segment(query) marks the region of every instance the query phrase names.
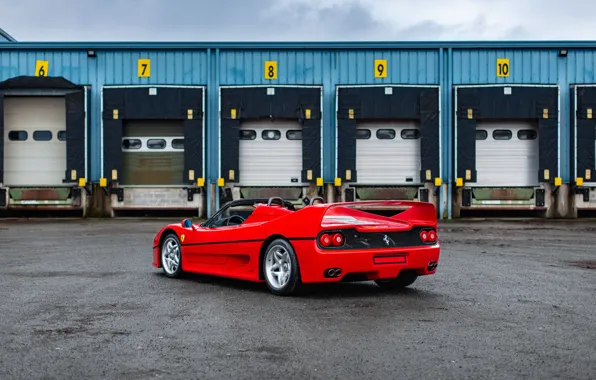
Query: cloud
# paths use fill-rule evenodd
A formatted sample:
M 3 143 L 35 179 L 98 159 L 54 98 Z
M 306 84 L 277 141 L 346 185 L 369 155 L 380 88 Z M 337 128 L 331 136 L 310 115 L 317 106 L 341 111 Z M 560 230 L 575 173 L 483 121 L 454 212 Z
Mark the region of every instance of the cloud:
M 429 40 L 504 39 L 596 39 L 596 29 L 590 17 L 596 10 L 596 3 L 585 0 L 331 0 L 104 0 L 20 0 L 4 7 L 0 13 L 0 26 L 20 41 L 163 41 L 167 40 L 188 41 L 208 41 L 359 40 Z

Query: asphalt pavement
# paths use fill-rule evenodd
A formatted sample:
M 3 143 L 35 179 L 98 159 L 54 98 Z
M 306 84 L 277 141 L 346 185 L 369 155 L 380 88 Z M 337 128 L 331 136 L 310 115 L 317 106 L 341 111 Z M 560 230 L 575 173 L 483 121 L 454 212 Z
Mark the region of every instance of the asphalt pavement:
M 161 379 L 434 379 L 596 379 L 596 222 L 525 221 L 447 222 L 441 224 L 442 255 L 436 275 L 420 278 L 409 290 L 392 293 L 383 291 L 372 282 L 321 286 L 301 297 L 289 298 L 270 295 L 264 285 L 193 275 L 178 280 L 168 279 L 151 266 L 151 244 L 155 231 L 170 220 L 126 220 L 87 221 L 73 220 L 0 221 L 0 379 Z

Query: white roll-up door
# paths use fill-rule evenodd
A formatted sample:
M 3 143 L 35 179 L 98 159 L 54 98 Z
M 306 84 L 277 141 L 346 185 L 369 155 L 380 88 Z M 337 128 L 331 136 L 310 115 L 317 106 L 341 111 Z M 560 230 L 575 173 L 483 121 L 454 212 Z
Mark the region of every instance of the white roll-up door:
M 478 121 L 476 131 L 476 154 L 477 186 L 538 186 L 539 154 L 539 140 L 537 123 L 529 121 Z
M 240 186 L 301 186 L 302 160 L 302 127 L 298 122 L 286 121 L 278 121 L 274 122 L 266 121 L 253 121 L 243 123 L 240 130 L 239 153 Z
M 66 165 L 66 120 L 65 99 L 61 97 L 4 97 L 4 182 L 6 186 L 61 186 L 65 177 Z
M 378 122 L 372 123 L 362 123 L 357 125 L 356 160 L 357 180 L 358 184 L 375 185 L 385 185 L 416 184 L 420 183 L 421 158 L 420 153 L 420 131 L 418 123 L 414 122 L 405 121 L 399 122 L 382 123 Z

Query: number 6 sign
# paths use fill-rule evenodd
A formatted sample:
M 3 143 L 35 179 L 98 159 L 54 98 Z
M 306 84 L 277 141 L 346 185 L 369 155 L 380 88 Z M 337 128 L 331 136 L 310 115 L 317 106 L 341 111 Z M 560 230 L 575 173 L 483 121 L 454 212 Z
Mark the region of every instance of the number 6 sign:
M 48 76 L 48 71 L 49 63 L 48 61 L 40 60 L 36 60 L 35 76 L 40 76 L 44 77 Z

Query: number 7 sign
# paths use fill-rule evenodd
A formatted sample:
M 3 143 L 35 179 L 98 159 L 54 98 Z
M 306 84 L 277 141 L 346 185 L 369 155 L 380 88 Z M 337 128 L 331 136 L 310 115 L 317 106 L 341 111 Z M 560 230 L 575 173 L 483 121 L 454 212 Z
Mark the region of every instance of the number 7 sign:
M 148 59 L 139 59 L 138 62 L 138 77 L 146 77 L 146 78 L 150 77 L 150 60 Z

